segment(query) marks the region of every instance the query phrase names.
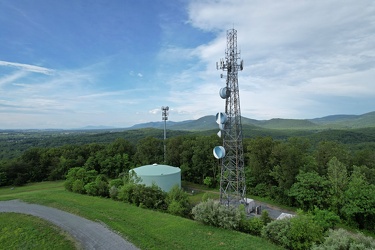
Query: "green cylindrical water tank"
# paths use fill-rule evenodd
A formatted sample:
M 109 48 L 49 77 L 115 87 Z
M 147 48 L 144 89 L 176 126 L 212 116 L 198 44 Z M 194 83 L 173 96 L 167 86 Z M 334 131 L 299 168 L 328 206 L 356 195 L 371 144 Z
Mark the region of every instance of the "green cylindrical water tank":
M 181 188 L 181 169 L 177 167 L 173 167 L 168 165 L 163 165 L 154 164 L 150 165 L 147 165 L 132 169 L 129 171 L 134 171 L 137 175 L 137 176 L 141 178 L 141 183 L 150 186 L 154 183 L 158 186 L 164 191 L 168 192 L 173 186 L 177 185 Z

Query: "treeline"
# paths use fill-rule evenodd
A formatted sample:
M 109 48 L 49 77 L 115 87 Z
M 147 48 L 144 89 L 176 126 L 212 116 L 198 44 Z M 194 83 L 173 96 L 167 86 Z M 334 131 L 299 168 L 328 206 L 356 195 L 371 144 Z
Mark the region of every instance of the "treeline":
M 123 131 L 119 130 L 71 130 L 58 130 L 54 131 L 43 130 L 39 131 L 11 130 L 0 130 L 0 160 L 16 158 L 31 147 L 38 147 L 42 148 L 51 147 L 59 147 L 65 145 L 81 145 L 93 143 L 110 143 L 119 138 L 123 138 L 136 145 L 142 138 L 151 137 L 163 139 L 163 130 L 152 128 L 144 128 L 146 129 L 127 130 Z M 286 140 L 292 137 L 302 137 L 308 139 L 313 147 L 323 140 L 334 141 L 344 144 L 354 149 L 359 149 L 365 147 L 370 147 L 375 151 L 375 127 L 356 129 L 330 129 L 324 130 L 282 129 L 269 129 L 257 127 L 253 125 L 245 124 L 243 127 L 243 134 L 245 139 L 253 139 L 255 138 L 269 136 L 276 140 Z M 212 130 L 194 131 L 189 131 L 167 130 L 168 138 L 187 135 L 198 136 L 207 136 L 216 134 L 217 129 Z
M 334 212 L 351 225 L 362 229 L 375 230 L 375 152 L 370 149 L 363 149 L 355 151 L 349 151 L 344 145 L 331 141 L 321 141 L 316 148 L 312 149 L 308 140 L 299 138 L 291 138 L 284 142 L 276 141 L 269 137 L 264 137 L 250 140 L 247 144 L 246 156 L 247 160 L 246 177 L 248 194 L 252 194 L 264 197 L 268 197 L 286 205 L 302 208 L 306 211 L 311 211 L 316 207 Z
M 146 137 L 154 137 L 160 139 L 164 138 L 162 130 L 149 128 L 144 129 L 122 131 L 116 130 L 111 131 L 101 130 L 51 130 L 53 131 L 44 130 L 38 131 L 10 130 L 0 131 L 0 161 L 4 159 L 10 159 L 18 157 L 31 147 L 45 148 L 60 147 L 64 145 L 81 145 L 93 143 L 110 143 L 114 141 L 118 138 L 123 138 L 132 143 L 135 144 L 140 140 Z M 168 136 L 171 137 L 189 134 L 192 132 L 184 131 L 168 131 Z
M 371 230 L 375 230 L 375 151 L 370 147 L 358 147 L 354 150 L 346 145 L 333 141 L 323 141 L 316 143 L 302 137 L 293 137 L 286 140 L 276 140 L 270 137 L 259 137 L 244 140 L 245 166 L 248 196 L 256 195 L 270 198 L 284 204 L 310 210 L 316 207 L 334 212 L 354 226 Z M 87 171 L 93 171 L 110 179 L 115 179 L 122 173 L 126 173 L 131 169 L 138 166 L 155 163 L 163 163 L 181 168 L 182 179 L 191 182 L 217 187 L 219 183 L 220 173 L 220 163 L 212 156 L 212 149 L 222 143 L 216 135 L 211 136 L 195 135 L 181 135 L 169 138 L 166 142 L 166 158 L 164 163 L 163 140 L 155 137 L 144 137 L 135 143 L 124 139 L 117 139 L 109 143 L 70 144 L 58 147 L 47 147 L 29 148 L 18 157 L 11 159 L 3 159 L 0 163 L 0 186 L 20 185 L 30 182 L 65 179 L 70 168 L 81 167 Z
M 15 185 L 22 185 L 29 182 L 37 182 L 47 180 L 59 180 L 64 179 L 69 169 L 76 167 L 82 167 L 88 170 L 95 170 L 99 174 L 103 174 L 110 178 L 115 178 L 121 173 L 126 172 L 135 167 L 148 164 L 164 162 L 163 140 L 153 137 L 146 137 L 141 139 L 135 144 L 123 139 L 117 139 L 111 143 L 92 143 L 80 145 L 66 145 L 59 147 L 34 147 L 27 150 L 18 157 L 11 159 L 3 159 L 0 163 L 0 186 Z M 203 179 L 207 176 L 218 176 L 218 164 L 212 156 L 212 148 L 219 143 L 219 139 L 214 136 L 177 136 L 167 140 L 167 151 L 166 164 L 174 166 L 180 166 L 183 170 L 186 180 L 193 181 L 197 183 L 203 183 Z

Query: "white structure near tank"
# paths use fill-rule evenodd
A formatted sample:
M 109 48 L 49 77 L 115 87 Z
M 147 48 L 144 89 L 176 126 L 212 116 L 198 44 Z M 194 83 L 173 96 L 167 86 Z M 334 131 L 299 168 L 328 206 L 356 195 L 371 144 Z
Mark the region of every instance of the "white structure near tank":
M 177 185 L 181 188 L 181 169 L 177 167 L 173 167 L 168 165 L 163 165 L 153 164 L 151 165 L 147 165 L 132 169 L 128 172 L 134 171 L 137 176 L 141 178 L 141 182 L 139 183 L 151 186 L 153 183 L 160 187 L 163 191 L 167 192 L 171 190 L 173 186 Z
M 287 218 L 291 218 L 295 216 L 295 215 L 287 213 L 282 213 L 275 219 L 278 220 L 279 220 Z

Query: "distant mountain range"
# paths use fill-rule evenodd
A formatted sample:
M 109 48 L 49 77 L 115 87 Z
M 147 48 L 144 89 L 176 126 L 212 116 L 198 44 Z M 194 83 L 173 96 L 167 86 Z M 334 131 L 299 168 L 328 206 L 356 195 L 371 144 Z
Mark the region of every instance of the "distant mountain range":
M 248 127 L 271 129 L 278 129 L 309 130 L 332 129 L 351 129 L 358 128 L 375 127 L 375 111 L 360 115 L 333 115 L 320 118 L 308 119 L 286 119 L 276 118 L 268 120 L 257 120 L 244 117 L 241 117 L 242 125 Z M 217 129 L 218 127 L 215 121 L 215 116 L 205 116 L 195 120 L 190 120 L 178 122 L 167 121 L 167 130 L 173 130 L 199 131 Z M 164 129 L 164 121 L 152 122 L 138 124 L 126 129 L 134 129 L 151 128 Z

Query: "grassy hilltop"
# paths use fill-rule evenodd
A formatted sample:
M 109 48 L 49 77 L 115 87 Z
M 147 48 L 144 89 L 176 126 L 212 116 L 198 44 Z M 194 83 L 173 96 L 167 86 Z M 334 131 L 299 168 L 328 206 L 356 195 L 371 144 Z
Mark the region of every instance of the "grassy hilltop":
M 53 207 L 96 221 L 101 221 L 107 225 L 113 230 L 119 233 L 141 249 L 255 249 L 282 249 L 261 238 L 238 232 L 203 225 L 194 221 L 168 214 L 140 208 L 129 204 L 108 199 L 77 194 L 70 192 L 64 190 L 62 181 L 56 182 L 48 182 L 26 185 L 28 186 L 18 187 L 13 190 L 9 188 L 0 188 L 0 200 L 20 199 L 24 201 Z M 28 238 L 29 232 L 21 226 L 19 230 L 25 231 Z M 71 246 L 71 242 L 67 242 L 67 247 Z M 18 236 L 14 235 L 16 241 Z

